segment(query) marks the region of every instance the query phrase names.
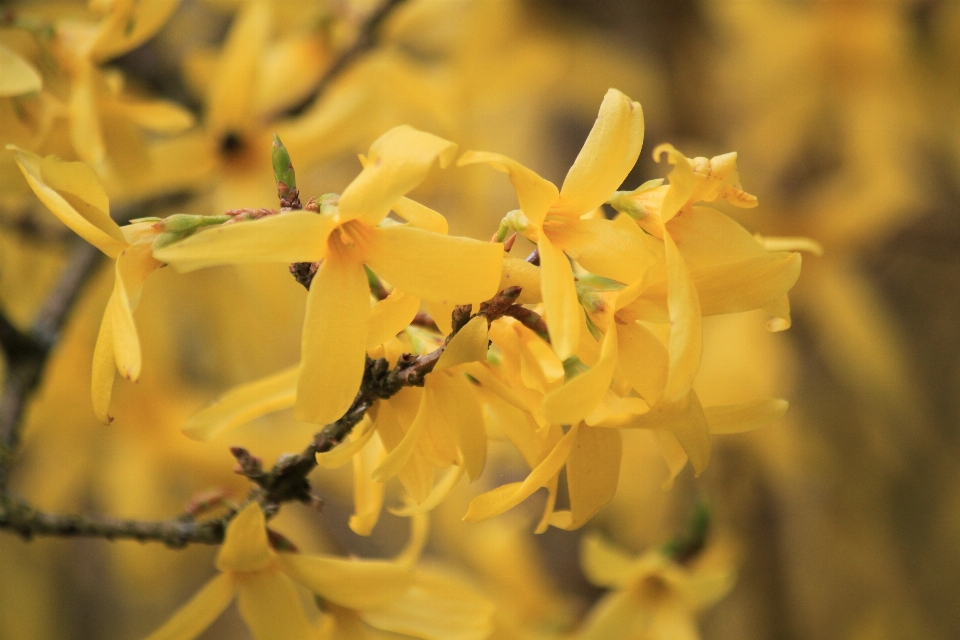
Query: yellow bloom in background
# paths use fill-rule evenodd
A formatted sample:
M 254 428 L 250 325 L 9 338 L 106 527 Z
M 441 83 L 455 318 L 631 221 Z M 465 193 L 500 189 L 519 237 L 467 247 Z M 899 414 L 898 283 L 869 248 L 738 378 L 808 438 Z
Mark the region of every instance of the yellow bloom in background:
M 109 423 L 112 419 L 108 413 L 116 369 L 124 377 L 135 382 L 139 378 L 141 367 L 141 353 L 133 315 L 146 277 L 163 264 L 152 258 L 152 245 L 159 231 L 149 222 L 120 227 L 110 218 L 108 198 L 97 175 L 89 165 L 81 162 L 65 162 L 53 156 L 42 157 L 14 148 L 17 163 L 34 193 L 63 223 L 115 261 L 115 286 L 103 318 L 94 355 L 92 387 L 94 412 L 102 422 Z
M 626 283 L 631 283 L 640 278 L 649 261 L 641 235 L 604 220 L 580 218 L 591 213 L 609 199 L 636 163 L 643 142 L 644 124 L 641 105 L 614 89 L 610 89 L 605 96 L 596 122 L 560 189 L 521 164 L 500 154 L 470 151 L 463 154 L 457 165 L 486 163 L 510 176 L 520 204 L 520 210 L 507 216 L 505 223 L 538 244 L 542 273 L 541 289 L 552 345 L 559 358 L 564 361 L 573 354 L 579 341 L 580 312 L 572 270 L 566 254 L 590 271 Z
M 652 640 L 697 640 L 700 636 L 697 630 L 696 619 L 700 611 L 714 604 L 728 593 L 734 584 L 733 566 L 726 553 L 720 548 L 706 549 L 691 567 L 677 563 L 656 550 L 635 556 L 615 547 L 599 535 L 591 534 L 583 538 L 581 561 L 585 574 L 594 585 L 614 589 L 594 606 L 579 632 L 574 637 L 578 640 L 625 640 L 642 637 Z
M 40 91 L 43 84 L 41 75 L 33 65 L 15 52 L 0 44 L 0 98 L 4 98 L 23 95 Z
M 479 302 L 493 296 L 499 283 L 503 252 L 500 245 L 433 233 L 409 225 L 381 224 L 395 203 L 424 179 L 436 159 L 443 167 L 451 161 L 457 145 L 406 126 L 391 129 L 371 145 L 366 167 L 344 191 L 332 209 L 319 213 L 295 211 L 202 232 L 156 252 L 156 258 L 185 270 L 216 264 L 273 261 L 286 262 L 323 262 L 308 293 L 296 408 L 297 419 L 324 425 L 339 418 L 352 403 L 362 380 L 370 314 L 368 284 L 364 264 L 403 292 L 418 298 L 450 303 Z

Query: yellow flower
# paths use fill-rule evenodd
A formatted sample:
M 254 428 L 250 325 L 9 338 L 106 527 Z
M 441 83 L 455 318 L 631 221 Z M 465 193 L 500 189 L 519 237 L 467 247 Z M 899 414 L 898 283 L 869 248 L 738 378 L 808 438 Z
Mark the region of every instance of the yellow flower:
M 717 602 L 729 592 L 734 582 L 732 565 L 719 549 L 708 550 L 691 567 L 675 562 L 656 550 L 637 556 L 625 553 L 597 535 L 588 535 L 583 538 L 582 566 L 592 584 L 615 589 L 594 606 L 580 631 L 575 637 L 579 640 L 625 640 L 642 637 L 652 640 L 698 640 L 696 616 L 699 611 Z
M 159 231 L 149 222 L 120 227 L 110 218 L 108 198 L 94 170 L 83 162 L 65 162 L 53 156 L 42 157 L 10 146 L 14 150 L 17 163 L 34 193 L 63 223 L 115 261 L 115 284 L 103 318 L 94 354 L 92 388 L 94 410 L 98 418 L 106 424 L 112 420 L 108 413 L 115 373 L 118 369 L 125 378 L 137 382 L 141 368 L 141 353 L 133 315 L 146 277 L 163 264 L 152 258 L 152 245 Z
M 42 87 L 42 78 L 34 66 L 14 52 L 0 44 L 0 98 L 12 97 L 40 91 Z
M 596 122 L 560 189 L 521 164 L 503 155 L 485 152 L 466 152 L 458 162 L 459 166 L 483 162 L 509 175 L 517 193 L 521 209 L 505 217 L 505 223 L 538 244 L 542 273 L 541 290 L 553 348 L 560 359 L 565 360 L 575 352 L 579 341 L 580 313 L 572 270 L 565 253 L 591 272 L 626 283 L 632 283 L 640 278 L 650 261 L 642 235 L 629 228 L 602 219 L 581 219 L 608 200 L 636 163 L 643 141 L 644 121 L 640 105 L 615 89 L 610 89 L 605 96 Z
M 295 211 L 205 231 L 156 252 L 156 258 L 185 270 L 216 264 L 265 261 L 306 262 L 322 261 L 307 298 L 296 409 L 297 419 L 324 425 L 339 418 L 352 403 L 362 379 L 371 307 L 364 264 L 406 294 L 439 302 L 456 303 L 478 302 L 493 296 L 499 283 L 503 252 L 500 245 L 441 235 L 408 225 L 387 224 L 383 219 L 400 198 L 423 180 L 435 160 L 448 165 L 457 147 L 453 143 L 403 125 L 387 132 L 371 145 L 366 167 L 344 191 L 334 206 L 325 206 L 322 215 L 305 211 Z
M 220 572 L 162 626 L 149 636 L 148 640 L 188 640 L 197 636 L 213 622 L 236 596 L 240 614 L 256 639 L 295 640 L 299 638 L 337 638 L 348 629 L 360 629 L 360 637 L 365 637 L 364 624 L 380 629 L 431 640 L 451 638 L 479 640 L 489 634 L 491 607 L 466 586 L 441 574 L 415 570 L 412 566 L 426 538 L 426 521 L 414 522 L 414 533 L 409 544 L 396 560 L 360 560 L 274 551 L 269 544 L 265 518 L 258 504 L 252 503 L 244 508 L 229 524 L 215 564 Z M 320 597 L 330 617 L 317 625 L 309 620 L 298 591 L 298 583 Z

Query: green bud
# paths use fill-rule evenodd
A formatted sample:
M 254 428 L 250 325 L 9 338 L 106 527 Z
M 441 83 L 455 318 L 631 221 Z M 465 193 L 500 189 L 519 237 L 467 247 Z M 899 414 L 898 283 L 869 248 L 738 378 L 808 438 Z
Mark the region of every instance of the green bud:
M 565 374 L 565 380 L 568 381 L 589 370 L 589 368 L 576 356 L 570 356 L 569 358 L 563 361 L 563 365 Z
M 272 164 L 279 195 L 283 198 L 297 189 L 295 172 L 288 152 L 276 133 L 273 140 L 272 157 Z
M 160 231 L 152 246 L 156 250 L 190 236 L 198 230 L 206 226 L 222 224 L 232 219 L 231 216 L 224 215 L 212 216 L 205 216 L 185 214 L 175 214 L 155 223 L 155 227 Z

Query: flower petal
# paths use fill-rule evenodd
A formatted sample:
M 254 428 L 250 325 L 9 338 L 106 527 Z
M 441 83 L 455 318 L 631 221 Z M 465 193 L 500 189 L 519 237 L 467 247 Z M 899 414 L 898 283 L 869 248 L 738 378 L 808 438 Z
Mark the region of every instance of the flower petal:
M 733 434 L 751 431 L 767 426 L 785 415 L 790 404 L 785 400 L 773 398 L 762 398 L 738 404 L 717 406 L 703 408 L 711 435 Z
M 96 416 L 103 424 L 109 424 L 113 419 L 108 413 L 116 371 L 116 361 L 113 346 L 113 340 L 112 315 L 109 310 L 112 304 L 112 296 L 108 302 L 107 309 L 103 316 L 94 351 L 92 369 L 92 383 L 91 387 L 93 408 Z
M 232 519 L 227 527 L 224 540 L 216 559 L 216 567 L 222 571 L 249 572 L 262 570 L 270 564 L 272 553 L 269 547 L 266 530 L 266 523 L 262 510 L 257 502 L 252 502 L 245 507 Z
M 565 360 L 573 354 L 579 342 L 580 318 L 581 313 L 571 266 L 563 252 L 552 243 L 546 234 L 541 234 L 538 246 L 541 259 L 541 287 L 551 344 L 558 358 Z
M 327 239 L 336 224 L 332 219 L 308 211 L 291 211 L 254 220 L 207 227 L 183 240 L 154 251 L 154 257 L 158 260 L 173 265 L 177 270 L 183 272 L 220 264 L 236 264 L 260 262 L 315 262 L 323 259 L 327 251 Z
M 141 367 L 141 354 L 137 331 L 133 317 L 133 311 L 138 304 L 143 284 L 148 275 L 162 265 L 153 258 L 148 245 L 133 245 L 121 251 L 117 258 L 115 266 L 115 288 L 107 311 L 112 317 L 111 324 L 113 337 L 116 365 L 122 376 L 135 382 L 139 379 Z
M 424 132 L 402 124 L 384 133 L 370 146 L 366 165 L 359 175 L 347 186 L 340 197 L 339 208 L 341 220 L 359 219 L 372 227 L 381 221 L 400 198 L 417 186 L 426 178 L 435 161 L 439 161 L 440 167 L 445 167 L 452 161 L 457 149 L 456 144 L 429 133 Z
M 627 284 L 640 280 L 657 261 L 659 249 L 657 240 L 642 231 L 629 217 L 621 216 L 614 220 L 577 220 L 551 231 L 551 240 L 573 259 L 589 272 Z
M 173 134 L 180 133 L 194 126 L 195 120 L 191 112 L 174 102 L 163 100 L 128 100 L 116 101 L 109 106 L 110 111 L 133 122 L 145 130 L 162 134 Z
M 409 460 L 415 449 L 428 418 L 428 414 L 431 407 L 426 387 L 421 395 L 417 413 L 402 439 L 388 454 L 372 474 L 373 479 L 379 482 L 384 482 L 399 473 Z
M 469 303 L 489 299 L 496 293 L 502 269 L 503 251 L 501 245 L 464 238 L 445 236 L 404 225 L 396 225 L 371 230 L 368 243 L 364 250 L 366 262 L 374 271 L 396 287 L 407 293 L 426 300 L 457 303 Z
M 207 94 L 207 128 L 218 136 L 242 130 L 249 124 L 254 99 L 258 67 L 270 33 L 273 13 L 269 3 L 258 0 L 246 4 L 241 8 L 233 22 L 222 49 L 222 53 Z
M 211 404 L 190 417 L 183 428 L 184 435 L 200 441 L 209 441 L 221 433 L 265 415 L 294 406 L 296 395 L 296 383 L 299 372 L 299 364 L 282 371 L 249 383 L 237 386 L 226 393 Z
M 702 353 L 702 322 L 698 296 L 681 255 L 669 234 L 665 232 L 664 237 L 668 277 L 667 282 L 668 293 L 667 303 L 671 327 L 668 348 L 670 359 L 670 366 L 663 396 L 664 401 L 669 403 L 678 401 L 687 394 L 699 369 Z
M 415 227 L 443 235 L 448 234 L 448 222 L 442 214 L 420 203 L 405 197 L 400 197 L 391 207 L 395 213 Z
M 624 587 L 634 572 L 633 566 L 636 558 L 614 545 L 599 532 L 592 531 L 581 537 L 581 565 L 588 580 L 594 585 L 611 588 Z
M 385 299 L 376 302 L 370 313 L 366 346 L 367 351 L 372 349 L 392 338 L 402 331 L 412 322 L 419 310 L 420 304 L 419 299 L 395 288 Z
M 502 291 L 513 286 L 521 286 L 520 296 L 516 299 L 516 304 L 535 304 L 542 301 L 540 278 L 541 274 L 540 268 L 524 260 L 505 253 L 503 259 L 501 278 L 497 291 Z
M 523 215 L 534 225 L 539 226 L 543 221 L 547 212 L 556 202 L 560 194 L 555 185 L 518 162 L 504 155 L 489 152 L 467 151 L 459 158 L 457 165 L 462 167 L 470 164 L 485 163 L 498 171 L 508 174 L 509 178 L 515 189 Z
M 280 571 L 275 569 L 258 572 L 245 577 L 240 584 L 237 601 L 238 609 L 241 616 L 256 640 L 307 640 L 313 637 L 314 631 L 305 614 L 299 593 L 290 578 Z
M 669 365 L 669 354 L 666 348 L 654 334 L 639 322 L 632 321 L 622 325 L 617 325 L 619 349 L 618 365 L 632 386 L 644 399 L 651 406 L 658 403 L 665 386 Z
M 0 44 L 0 97 L 11 97 L 40 91 L 42 87 L 42 78 L 33 65 L 9 49 Z
M 91 45 L 90 54 L 91 58 L 99 62 L 118 56 L 135 48 L 153 36 L 167 21 L 179 4 L 179 0 L 147 0 L 134 3 L 113 3 L 111 13 L 103 23 L 98 34 Z M 130 9 L 125 11 L 126 6 Z
M 463 520 L 467 522 L 478 522 L 500 514 L 516 506 L 544 486 L 561 470 L 575 443 L 579 427 L 576 423 L 559 441 L 546 457 L 534 468 L 524 481 L 506 484 L 478 496 L 472 500 Z
M 429 640 L 483 640 L 491 634 L 494 606 L 465 584 L 447 576 L 432 572 L 418 571 L 415 575 L 413 585 L 403 596 L 376 609 L 364 612 L 361 616 L 366 623 L 376 628 Z
M 573 530 L 582 526 L 614 497 L 616 491 L 622 455 L 622 436 L 617 429 L 595 428 L 583 425 L 580 429 L 576 442 L 566 462 L 566 477 L 571 510 L 556 512 L 550 518 L 550 525 L 567 530 Z
M 229 574 L 220 574 L 215 577 L 196 593 L 191 600 L 180 608 L 158 629 L 148 636 L 147 640 L 191 640 L 199 635 L 216 620 L 232 601 L 238 586 Z
M 690 275 L 697 292 L 703 316 L 736 313 L 762 308 L 785 296 L 799 279 L 801 266 L 801 255 L 797 253 L 770 253 L 743 260 L 693 272 Z
M 315 276 L 307 297 L 307 307 L 303 328 L 300 377 L 298 382 L 295 415 L 298 420 L 321 424 L 328 424 L 340 418 L 351 405 L 361 384 L 365 364 L 370 302 L 367 278 L 357 252 L 348 248 L 339 248 L 330 252 Z
M 414 503 L 401 508 L 393 508 L 387 509 L 394 515 L 404 517 L 409 517 L 420 514 L 425 514 L 437 507 L 449 494 L 464 474 L 464 467 L 457 465 L 453 465 L 447 471 L 441 480 L 436 483 L 425 500 L 418 504 Z
M 461 364 L 486 360 L 488 340 L 488 327 L 486 319 L 480 316 L 473 316 L 453 337 L 444 349 L 433 370 L 435 372 L 439 372 Z
M 568 172 L 561 189 L 559 202 L 555 208 L 559 212 L 578 217 L 597 208 L 609 199 L 620 186 L 638 160 L 644 137 L 644 119 L 641 106 L 616 89 L 609 89 L 604 98 L 596 121 L 573 165 Z
M 574 378 L 559 388 L 546 395 L 543 402 L 544 414 L 550 422 L 560 424 L 575 424 L 591 413 L 602 400 L 609 389 L 617 361 L 617 332 L 612 326 L 603 339 L 600 357 L 595 366 Z
M 683 256 L 686 263 L 691 271 L 706 267 L 762 255 L 765 251 L 763 244 L 732 218 L 712 208 L 694 206 L 679 216 L 674 217 L 666 227 Z
M 97 175 L 90 166 L 80 162 L 64 162 L 52 156 L 42 159 L 36 155 L 10 146 L 15 152 L 16 162 L 34 193 L 65 225 L 110 257 L 116 257 L 127 243 L 119 227 L 109 216 L 109 201 Z
M 680 401 L 668 404 L 661 404 L 651 408 L 648 412 L 635 416 L 626 426 L 630 428 L 660 429 L 669 431 L 674 435 L 689 457 L 698 476 L 708 463 L 711 451 L 710 431 L 705 413 L 695 393 L 691 391 Z
M 339 445 L 327 452 L 316 454 L 316 459 L 319 466 L 329 469 L 339 468 L 349 462 L 364 449 L 375 432 L 375 420 L 370 420 L 370 412 L 351 432 L 349 440 Z
M 413 575 L 409 568 L 399 563 L 381 560 L 358 560 L 319 555 L 282 553 L 277 555 L 279 567 L 292 578 L 326 600 L 348 608 L 364 610 L 379 606 L 400 597 L 411 586 Z
M 482 409 L 474 385 L 461 374 L 441 375 L 433 375 L 433 399 L 448 428 L 453 432 L 460 458 L 460 464 L 466 471 L 471 482 L 479 478 L 483 470 L 487 452 L 487 436 L 483 420 Z
M 662 204 L 660 218 L 664 224 L 669 221 L 688 203 L 694 192 L 696 185 L 696 179 L 691 166 L 687 158 L 670 144 L 661 144 L 654 149 L 653 156 L 658 163 L 665 152 L 668 157 L 668 162 L 674 166 L 668 177 L 670 185 Z
M 636 637 L 637 626 L 645 617 L 651 615 L 648 607 L 641 602 L 637 593 L 631 590 L 614 591 L 608 594 L 595 604 L 584 622 L 578 635 L 578 640 L 625 640 Z

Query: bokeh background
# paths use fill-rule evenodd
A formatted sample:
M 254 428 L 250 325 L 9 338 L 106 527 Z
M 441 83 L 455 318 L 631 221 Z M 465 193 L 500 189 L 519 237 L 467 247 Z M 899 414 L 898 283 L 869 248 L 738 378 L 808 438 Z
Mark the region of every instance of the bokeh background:
M 618 495 L 585 529 L 599 530 L 636 552 L 661 544 L 681 530 L 694 503 L 709 501 L 714 536 L 735 551 L 738 580 L 730 595 L 702 615 L 702 636 L 709 640 L 946 639 L 960 636 L 960 92 L 960 3 L 934 0 L 404 0 L 383 22 L 377 44 L 313 97 L 317 82 L 379 4 L 373 0 L 311 0 L 267 3 L 271 25 L 239 33 L 246 6 L 241 2 L 183 0 L 157 35 L 121 55 L 96 62 L 107 83 L 123 77 L 124 93 L 178 102 L 196 122 L 175 132 L 148 131 L 105 111 L 101 121 L 113 211 L 216 213 L 232 207 L 274 206 L 268 139 L 276 130 L 290 148 L 303 194 L 339 192 L 360 169 L 355 155 L 390 126 L 408 122 L 472 148 L 505 153 L 559 184 L 583 142 L 607 87 L 616 87 L 644 105 L 645 148 L 624 189 L 668 172 L 650 156 L 654 145 L 669 141 L 690 157 L 737 151 L 743 187 L 760 198 L 758 209 L 726 211 L 755 233 L 813 238 L 825 248 L 822 257 L 805 254 L 802 277 L 792 293 L 793 327 L 784 333 L 767 333 L 762 314 L 707 318 L 704 367 L 696 388 L 706 405 L 774 394 L 791 401 L 788 417 L 761 431 L 717 440 L 714 459 L 699 479 L 688 469 L 665 491 L 666 468 L 646 434 L 630 434 Z M 137 316 L 146 362 L 140 384 L 116 383 L 113 425 L 100 426 L 89 407 L 89 362 L 113 276 L 104 264 L 71 319 L 29 416 L 13 487 L 42 508 L 165 520 L 200 491 L 218 487 L 244 494 L 227 446 L 240 443 L 271 462 L 282 452 L 300 450 L 314 430 L 281 412 L 202 445 L 178 431 L 189 415 L 231 387 L 297 362 L 304 293 L 282 266 L 212 269 L 182 276 L 165 268 L 149 280 Z M 213 548 L 173 550 L 128 542 L 33 540 L 0 533 L 0 639 L 141 637 L 157 626 L 212 573 Z M 501 606 L 501 615 L 536 638 L 575 629 L 577 619 L 602 592 L 585 582 L 577 561 L 579 532 L 530 533 L 539 504 L 536 500 L 492 522 L 467 528 L 458 520 L 477 487 L 463 487 L 435 514 L 428 558 L 457 567 Z M 8 152 L 0 156 L 0 304 L 26 326 L 62 268 L 75 241 L 29 193 Z M 347 469 L 313 476 L 327 504 L 320 515 L 298 506 L 285 509 L 277 525 L 304 547 L 386 557 L 406 540 L 406 523 L 386 514 L 370 539 L 350 533 L 351 477 Z M 452 233 L 488 238 L 502 215 L 516 206 L 511 185 L 496 172 L 467 168 L 437 173 L 412 195 L 448 215 Z M 0 141 L 67 158 L 84 157 L 63 113 L 42 124 L 32 103 L 0 97 Z M 91 20 L 84 3 L 7 5 L 51 19 Z M 247 632 L 231 611 L 202 638 L 243 638 Z M 507 452 L 496 454 L 487 475 L 498 482 L 521 473 Z M 27 35 L 0 27 L 0 42 L 39 57 Z M 70 82 L 52 72 L 47 91 L 64 101 Z

